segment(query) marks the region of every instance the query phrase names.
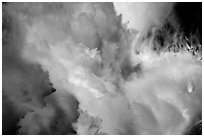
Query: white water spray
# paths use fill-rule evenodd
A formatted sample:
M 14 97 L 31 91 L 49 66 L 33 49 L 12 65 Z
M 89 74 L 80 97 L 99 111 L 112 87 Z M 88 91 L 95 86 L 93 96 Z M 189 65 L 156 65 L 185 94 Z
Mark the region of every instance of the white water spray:
M 171 52 L 164 52 L 159 55 L 151 49 L 153 43 L 145 41 L 141 41 L 141 37 L 154 26 L 158 27 L 163 24 L 165 19 L 172 9 L 173 4 L 168 5 L 164 3 L 157 4 L 153 3 L 118 3 L 114 4 L 108 3 L 75 3 L 45 4 L 26 4 L 25 5 L 15 4 L 11 4 L 8 8 L 10 14 L 18 18 L 19 23 L 23 24 L 24 45 L 20 48 L 23 60 L 28 63 L 41 65 L 43 70 L 49 72 L 49 78 L 51 82 L 56 89 L 56 92 L 52 94 L 67 113 L 71 115 L 70 109 L 66 110 L 66 95 L 71 94 L 79 101 L 79 118 L 75 122 L 71 123 L 78 134 L 183 134 L 190 124 L 195 123 L 195 117 L 201 114 L 202 70 L 201 61 L 197 60 L 189 52 L 180 52 L 176 54 Z M 39 119 L 46 119 L 46 124 L 35 123 L 35 126 L 25 124 L 33 121 L 32 115 L 29 111 L 19 123 L 21 127 L 20 131 L 26 134 L 40 134 L 40 126 L 48 128 L 53 111 L 48 102 L 48 107 L 43 110 L 39 116 Z M 124 28 L 123 23 L 129 21 L 129 28 Z M 45 114 L 48 110 L 51 112 L 47 119 Z M 122 21 L 116 14 L 122 13 Z M 138 31 L 138 34 L 130 32 L 131 29 Z M 140 50 L 139 54 L 135 53 L 136 49 Z M 49 96 L 45 97 L 49 100 Z

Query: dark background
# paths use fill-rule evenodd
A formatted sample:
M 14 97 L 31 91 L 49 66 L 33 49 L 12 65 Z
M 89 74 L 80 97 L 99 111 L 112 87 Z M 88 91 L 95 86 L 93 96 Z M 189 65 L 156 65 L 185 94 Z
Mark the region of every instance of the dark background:
M 184 31 L 185 35 L 187 35 L 189 37 L 191 33 L 196 34 L 201 44 L 202 42 L 202 2 L 179 2 L 181 3 L 176 3 L 175 8 L 175 13 L 178 19 L 178 21 L 182 30 Z

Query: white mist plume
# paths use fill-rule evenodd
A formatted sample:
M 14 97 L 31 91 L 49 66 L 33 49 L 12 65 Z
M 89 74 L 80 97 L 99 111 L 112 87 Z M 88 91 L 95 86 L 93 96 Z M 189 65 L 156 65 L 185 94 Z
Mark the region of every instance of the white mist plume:
M 116 11 L 118 15 L 122 14 L 122 22 L 127 24 L 127 27 L 131 29 L 135 29 L 141 33 L 147 33 L 148 30 L 154 27 L 158 27 L 163 24 L 166 18 L 170 13 L 172 10 L 174 4 L 169 2 L 164 3 L 156 2 L 157 3 L 145 2 L 125 3 L 116 2 L 114 5 Z
M 43 70 L 49 72 L 49 79 L 56 91 L 55 93 L 50 93 L 43 98 L 44 106 L 38 106 L 31 102 L 25 104 L 31 106 L 36 106 L 30 111 L 26 111 L 22 114 L 18 124 L 20 127 L 19 132 L 23 134 L 73 134 L 72 127 L 79 134 L 183 134 L 190 124 L 197 121 L 196 116 L 201 114 L 201 94 L 202 88 L 201 81 L 202 67 L 201 62 L 196 59 L 186 52 L 180 52 L 177 54 L 166 52 L 159 55 L 151 50 L 152 42 L 138 42 L 137 44 L 143 47 L 143 53 L 135 54 L 135 41 L 139 41 L 133 32 L 130 32 L 123 27 L 120 16 L 116 16 L 115 9 L 117 13 L 122 13 L 122 22 L 131 19 L 129 28 L 133 28 L 144 34 L 154 25 L 162 25 L 165 19 L 172 8 L 173 3 L 123 3 L 119 4 L 105 3 L 23 3 L 21 4 L 10 4 L 6 7 L 6 11 L 17 22 L 22 25 L 15 30 L 21 34 L 22 38 L 22 42 L 17 47 L 13 44 L 20 58 L 18 62 L 23 62 L 23 66 L 27 68 L 31 64 L 37 64 L 41 66 Z M 14 103 L 19 102 L 19 98 L 13 100 L 9 94 L 15 90 L 6 88 L 16 83 L 17 87 L 23 85 L 27 78 L 23 78 L 26 79 L 21 83 L 16 82 L 10 83 L 3 79 L 3 89 L 7 98 Z M 28 75 L 31 85 L 38 85 L 34 81 L 42 83 L 39 79 L 35 79 L 35 74 Z M 3 53 L 8 54 L 12 56 L 11 60 L 15 60 L 15 54 L 9 54 L 9 50 L 3 49 Z M 25 72 L 19 68 L 14 71 L 20 70 L 23 74 Z M 2 61 L 9 59 L 6 55 Z M 14 92 L 18 95 L 22 90 Z M 5 78 L 9 78 L 9 75 L 4 75 Z M 7 74 L 4 70 L 2 74 Z M 28 108 L 23 106 L 18 108 Z M 19 105 L 24 104 L 20 101 Z

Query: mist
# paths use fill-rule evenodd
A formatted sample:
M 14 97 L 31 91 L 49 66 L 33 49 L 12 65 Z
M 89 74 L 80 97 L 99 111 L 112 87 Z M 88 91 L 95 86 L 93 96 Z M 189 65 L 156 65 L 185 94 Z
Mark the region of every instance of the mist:
M 176 3 L 7 3 L 3 5 L 2 18 L 2 96 L 2 106 L 3 110 L 2 114 L 3 124 L 2 128 L 3 134 L 56 134 L 60 135 L 69 134 L 109 134 L 113 135 L 122 134 L 185 134 L 190 127 L 202 119 L 202 57 L 201 44 L 198 40 L 192 43 L 190 37 L 186 36 L 180 25 L 175 12 Z M 172 28 L 166 27 L 168 23 Z

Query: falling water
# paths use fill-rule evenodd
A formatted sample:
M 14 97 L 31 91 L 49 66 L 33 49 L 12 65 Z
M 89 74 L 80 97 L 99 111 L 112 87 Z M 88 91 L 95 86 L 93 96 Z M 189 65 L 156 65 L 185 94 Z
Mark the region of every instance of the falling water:
M 13 121 L 14 125 L 18 127 L 18 134 L 131 134 L 184 134 L 189 127 L 201 119 L 202 105 L 202 68 L 201 55 L 200 51 L 193 53 L 187 50 L 190 45 L 184 37 L 180 40 L 177 33 L 181 34 L 178 28 L 171 38 L 172 43 L 167 41 L 162 49 L 154 50 L 155 45 L 159 46 L 159 41 L 155 43 L 156 31 L 162 28 L 162 27 L 173 13 L 173 3 L 88 3 L 8 3 L 3 8 L 3 26 L 7 25 L 3 31 L 3 119 L 5 119 L 10 107 L 14 112 Z M 174 52 L 175 48 L 173 44 L 179 47 L 178 52 Z M 3 123 L 3 128 L 12 127 Z M 147 38 L 147 34 L 151 34 Z

